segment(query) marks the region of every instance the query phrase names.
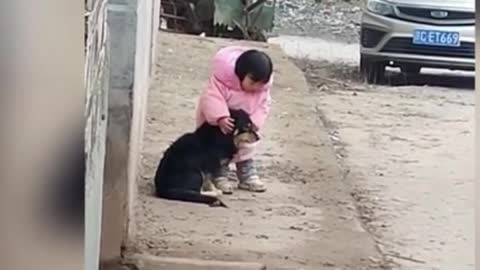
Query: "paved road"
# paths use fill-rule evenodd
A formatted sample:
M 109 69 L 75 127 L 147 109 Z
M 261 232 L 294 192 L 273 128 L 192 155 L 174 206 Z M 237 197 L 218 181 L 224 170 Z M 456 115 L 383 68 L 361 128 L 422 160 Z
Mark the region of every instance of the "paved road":
M 338 64 L 339 54 L 325 57 L 338 62 L 314 62 L 303 60 L 297 62 L 305 71 L 311 86 L 311 95 L 315 99 L 319 115 L 330 129 L 331 138 L 336 146 L 339 160 L 352 187 L 359 211 L 364 222 L 375 237 L 379 246 L 394 269 L 441 269 L 474 270 L 474 183 L 473 178 L 474 78 L 465 73 L 450 73 L 442 71 L 409 78 L 392 73 L 390 79 L 393 86 L 383 86 L 369 87 L 360 82 L 355 68 Z M 357 53 L 349 52 L 341 62 L 354 63 L 355 59 L 348 57 Z M 288 50 L 296 47 L 290 44 L 284 47 Z M 315 60 L 323 59 L 321 54 Z M 345 47 L 338 50 L 340 52 L 349 47 Z M 329 50 L 333 55 L 336 50 Z M 290 52 L 294 55 L 300 52 Z

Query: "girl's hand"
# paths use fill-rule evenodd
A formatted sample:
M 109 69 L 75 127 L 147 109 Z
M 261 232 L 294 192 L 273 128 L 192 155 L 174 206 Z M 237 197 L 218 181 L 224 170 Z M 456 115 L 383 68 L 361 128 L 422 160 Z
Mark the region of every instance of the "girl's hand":
M 218 120 L 218 125 L 223 133 L 226 134 L 227 134 L 233 131 L 234 125 L 234 119 L 233 119 L 230 117 L 223 117 Z

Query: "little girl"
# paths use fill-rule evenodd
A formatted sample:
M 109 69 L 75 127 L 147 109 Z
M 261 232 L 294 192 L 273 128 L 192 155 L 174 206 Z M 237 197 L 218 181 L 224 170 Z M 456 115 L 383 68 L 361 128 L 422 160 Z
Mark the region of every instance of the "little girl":
M 269 56 L 263 52 L 236 46 L 230 46 L 219 50 L 213 58 L 208 86 L 199 99 L 196 118 L 198 127 L 206 121 L 213 125 L 218 125 L 224 133 L 232 132 L 233 121 L 230 117 L 228 109 L 242 109 L 248 113 L 257 131 L 261 129 L 267 117 L 270 107 L 270 90 L 273 80 L 273 65 Z M 241 145 L 238 153 L 232 161 L 236 163 L 237 175 L 239 181 L 238 188 L 255 192 L 262 192 L 267 189 L 259 177 L 253 159 L 256 144 Z M 236 183 L 228 180 L 229 168 L 227 164 L 214 178 L 213 184 L 225 194 L 232 194 Z

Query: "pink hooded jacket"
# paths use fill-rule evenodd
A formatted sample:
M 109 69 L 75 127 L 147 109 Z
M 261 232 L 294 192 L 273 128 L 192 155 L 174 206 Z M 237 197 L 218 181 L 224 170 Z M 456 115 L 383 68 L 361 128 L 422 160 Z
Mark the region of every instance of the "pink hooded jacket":
M 229 116 L 228 108 L 235 109 L 242 109 L 248 113 L 256 127 L 259 129 L 263 126 L 269 112 L 271 99 L 270 94 L 270 90 L 273 80 L 273 75 L 261 91 L 253 93 L 246 92 L 241 89 L 241 83 L 235 72 L 235 62 L 241 54 L 250 48 L 235 46 L 229 46 L 219 50 L 214 57 L 211 65 L 210 78 L 208 86 L 201 96 L 197 108 L 197 127 L 206 121 L 213 125 L 217 125 L 218 119 Z

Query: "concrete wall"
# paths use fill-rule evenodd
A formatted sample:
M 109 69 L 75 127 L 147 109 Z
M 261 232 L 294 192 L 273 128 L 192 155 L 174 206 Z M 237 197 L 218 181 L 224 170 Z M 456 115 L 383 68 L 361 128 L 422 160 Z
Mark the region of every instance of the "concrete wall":
M 109 57 L 108 34 L 106 22 L 106 0 L 90 0 L 86 2 L 86 27 L 85 78 L 86 100 L 86 124 L 85 147 L 86 151 L 85 196 L 85 269 L 93 270 L 98 268 L 99 261 L 101 229 L 102 209 L 102 195 L 104 171 L 104 167 L 107 115 L 107 104 L 109 84 Z
M 129 192 L 128 196 L 129 208 L 128 206 L 127 240 L 134 236 L 135 231 L 134 208 L 137 195 L 136 185 L 137 169 L 139 165 L 147 107 L 148 90 L 150 85 L 151 69 L 152 63 L 154 62 L 153 55 L 155 44 L 155 39 L 158 28 L 158 24 L 154 25 L 158 20 L 159 16 L 159 9 L 154 13 L 155 2 L 159 2 L 152 0 L 137 1 L 137 24 L 136 41 L 135 68 L 133 92 L 133 106 L 132 123 L 130 135 L 130 151 L 128 168 Z
M 476 95 L 475 101 L 476 105 L 475 108 L 476 130 L 476 140 L 477 142 L 480 132 L 480 125 L 479 121 L 480 117 L 480 80 L 479 82 L 480 74 L 480 70 L 477 65 L 480 63 L 480 28 L 478 27 L 478 23 L 480 20 L 480 13 L 476 13 L 476 20 L 477 24 L 475 36 L 476 37 L 475 50 L 476 63 L 475 78 L 476 79 L 475 84 Z M 476 228 L 476 244 L 479 245 L 480 243 L 480 226 L 478 226 L 478 222 L 480 222 L 480 196 L 477 194 L 480 194 L 480 144 L 474 143 L 476 152 L 475 153 L 475 169 L 476 191 L 476 198 L 475 213 L 477 225 Z M 480 265 L 480 249 L 477 245 L 476 252 L 476 269 L 479 269 Z M 476 1 L 476 11 L 480 10 L 480 1 Z
M 154 50 L 159 18 L 159 0 L 110 0 L 108 6 L 108 23 L 110 35 L 110 44 L 111 74 L 109 100 L 109 113 L 107 135 L 107 144 L 103 202 L 104 206 L 102 228 L 101 259 L 104 263 L 118 260 L 121 255 L 122 247 L 127 246 L 135 233 L 133 209 L 135 205 L 136 193 L 136 179 L 146 112 L 146 102 L 151 72 L 151 66 L 154 61 Z

